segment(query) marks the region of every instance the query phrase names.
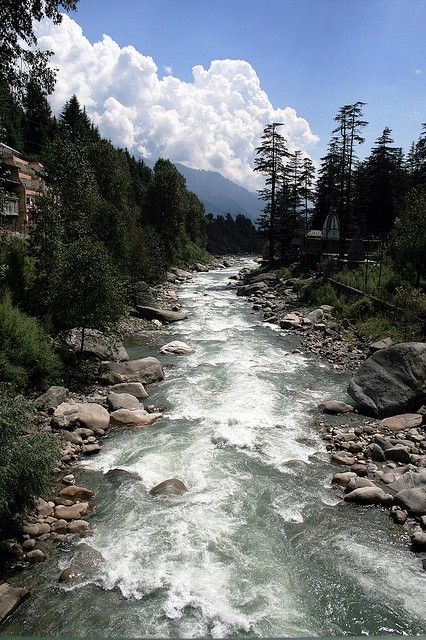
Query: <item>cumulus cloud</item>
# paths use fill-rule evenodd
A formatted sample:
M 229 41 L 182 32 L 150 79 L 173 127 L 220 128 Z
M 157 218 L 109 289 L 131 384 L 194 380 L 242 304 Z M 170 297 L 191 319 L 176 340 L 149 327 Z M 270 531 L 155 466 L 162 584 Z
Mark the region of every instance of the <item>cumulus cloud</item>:
M 170 67 L 164 67 L 165 76 L 161 77 L 153 59 L 130 46 L 120 47 L 109 35 L 104 35 L 101 41 L 92 43 L 84 36 L 82 28 L 65 14 L 61 25 L 55 26 L 49 21 L 42 21 L 36 28 L 39 46 L 54 51 L 52 65 L 58 69 L 56 89 L 51 98 L 52 107 L 57 113 L 69 97 L 75 93 L 104 136 L 109 137 L 114 144 L 124 146 L 146 158 L 166 157 L 194 168 L 219 171 L 229 179 L 255 190 L 259 185 L 261 177 L 253 173 L 254 156 L 265 124 L 275 121 L 285 123 L 281 130 L 288 142 L 290 150 L 301 149 L 305 152 L 318 141 L 318 137 L 312 132 L 308 122 L 291 107 L 274 108 L 266 93 L 262 90 L 259 78 L 251 65 L 245 60 L 214 60 L 207 69 L 200 65 L 193 66 L 193 82 L 185 82 L 174 76 Z
M 415 74 L 416 75 L 422 75 L 423 73 L 423 69 L 421 69 L 417 68 L 417 70 L 416 68 L 414 72 Z

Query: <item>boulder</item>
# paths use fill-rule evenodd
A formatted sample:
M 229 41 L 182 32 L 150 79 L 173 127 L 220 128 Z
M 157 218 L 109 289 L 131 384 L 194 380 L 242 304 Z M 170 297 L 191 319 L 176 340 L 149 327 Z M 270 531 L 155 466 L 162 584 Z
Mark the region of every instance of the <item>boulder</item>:
M 404 445 L 398 444 L 392 447 L 391 447 L 385 451 L 385 455 L 386 459 L 396 462 L 406 463 L 410 462 L 410 453 Z
M 355 457 L 351 454 L 347 452 L 343 451 L 337 451 L 332 454 L 331 458 L 332 462 L 343 465 L 351 466 L 356 462 Z
M 344 487 L 348 484 L 350 480 L 357 477 L 357 474 L 349 471 L 350 472 L 336 473 L 333 475 L 332 482 L 333 484 L 337 484 Z
M 380 417 L 384 417 L 409 411 L 417 408 L 426 401 L 426 343 L 400 343 L 376 352 L 363 363 L 349 384 L 348 392 L 363 412 Z
M 36 501 L 36 506 L 38 515 L 45 518 L 53 515 L 53 506 L 52 508 L 53 503 L 50 503 L 39 497 Z
M 46 411 L 51 411 L 57 408 L 61 404 L 65 401 L 69 390 L 62 386 L 52 386 L 47 389 L 47 391 L 36 399 L 34 403 L 36 409 Z
M 192 267 L 193 270 L 197 272 L 208 272 L 208 268 L 204 265 L 200 263 L 195 263 Z
M 376 486 L 372 481 L 365 477 L 356 476 L 355 478 L 351 478 L 346 487 L 346 492 L 348 493 L 357 489 L 364 487 L 372 487 Z
M 65 431 L 65 429 L 62 433 L 62 439 L 67 442 L 69 442 L 73 444 L 81 446 L 83 443 L 83 441 L 80 435 L 72 431 L 73 432 Z
M 79 416 L 78 405 L 74 402 L 72 403 L 64 402 L 58 405 L 54 411 L 51 423 L 53 427 L 64 429 L 70 429 L 77 421 Z
M 15 587 L 5 582 L 0 585 L 0 625 L 30 594 L 30 591 L 22 587 Z
M 108 428 L 110 419 L 108 411 L 100 405 L 95 403 L 77 403 L 78 413 L 78 420 L 81 425 L 95 431 L 99 429 L 104 430 Z
M 101 379 L 108 384 L 112 384 L 134 382 L 138 382 L 144 384 L 150 384 L 164 379 L 164 374 L 161 363 L 157 358 L 151 357 L 147 357 L 141 359 L 130 361 L 124 363 L 104 362 L 101 366 Z
M 71 353 L 81 353 L 85 356 L 94 358 L 100 360 L 106 360 L 119 362 L 128 360 L 129 356 L 121 341 L 116 337 L 105 334 L 95 329 L 89 328 L 85 329 L 84 338 L 83 351 L 81 352 L 82 328 L 74 328 L 66 332 L 59 334 L 58 339 Z
M 97 454 L 100 452 L 101 448 L 99 444 L 97 443 L 92 443 L 88 444 L 82 446 L 81 452 L 85 455 L 92 455 Z
M 62 518 L 53 523 L 51 528 L 52 532 L 59 534 L 63 534 L 67 532 L 68 522 L 64 519 Z
M 168 496 L 173 495 L 181 495 L 188 491 L 188 490 L 184 483 L 178 479 L 173 478 L 164 481 L 155 486 L 149 491 L 150 495 L 155 496 L 164 495 Z
M 265 292 L 268 290 L 268 286 L 264 280 L 252 284 L 244 285 L 238 288 L 237 293 L 238 296 L 248 296 L 254 293 L 261 292 Z
M 25 557 L 29 562 L 36 563 L 45 561 L 47 559 L 46 556 L 42 550 L 38 549 L 34 549 L 26 553 Z
M 418 472 L 412 471 L 408 471 L 400 476 L 393 482 L 389 484 L 389 488 L 396 492 L 399 492 L 405 489 L 410 489 L 418 487 L 426 488 L 426 469 L 419 469 Z
M 111 420 L 111 425 L 116 426 L 124 426 L 147 427 L 152 425 L 157 420 L 162 417 L 162 413 L 149 413 L 144 410 L 134 410 L 120 409 L 110 414 Z
M 420 531 L 415 531 L 411 537 L 411 539 L 412 545 L 414 550 L 419 551 L 426 551 L 426 532 Z
M 141 478 L 137 472 L 127 470 L 119 468 L 114 468 L 107 471 L 104 475 L 105 478 L 112 483 L 120 484 L 124 482 L 137 482 L 141 481 Z
M 32 537 L 36 537 L 50 532 L 51 528 L 49 524 L 42 522 L 41 523 L 27 524 L 22 527 L 22 532 Z
M 323 319 L 324 315 L 324 310 L 321 308 L 319 308 L 314 310 L 307 314 L 307 319 L 313 323 L 316 323 Z
M 190 354 L 195 352 L 195 348 L 191 347 L 185 343 L 180 341 L 173 341 L 166 344 L 161 347 L 159 351 L 164 354 L 168 354 L 185 355 Z
M 99 569 L 103 563 L 104 559 L 101 553 L 87 544 L 83 543 L 77 545 L 70 565 L 63 569 L 59 577 L 59 581 L 64 582 L 77 582 L 86 580 L 89 578 L 93 578 L 93 576 Z
M 421 516 L 426 514 L 426 489 L 419 487 L 409 489 L 404 489 L 398 492 L 394 497 L 395 504 L 401 506 L 411 514 Z
M 338 400 L 330 400 L 322 403 L 318 405 L 318 408 L 322 410 L 323 412 L 333 414 L 339 414 L 353 412 L 354 408 L 350 405 Z
M 380 504 L 384 504 L 389 505 L 392 501 L 390 494 L 386 494 L 382 489 L 376 486 L 364 486 L 366 487 L 361 487 L 354 490 L 344 496 L 345 501 L 361 505 Z
M 142 384 L 138 382 L 131 382 L 127 383 L 122 383 L 116 384 L 110 387 L 108 391 L 120 394 L 127 394 L 132 395 L 139 400 L 144 399 L 148 397 L 148 395 Z
M 187 318 L 187 314 L 182 311 L 174 311 L 167 309 L 163 309 L 145 306 L 137 305 L 136 310 L 140 318 L 142 318 L 151 320 L 156 319 L 162 322 L 172 323 L 174 322 L 183 320 Z
M 393 342 L 391 338 L 388 337 L 375 342 L 374 342 L 369 345 L 369 349 L 371 353 L 375 353 L 375 352 L 389 347 L 393 345 Z
M 141 408 L 139 400 L 133 395 L 126 393 L 121 393 L 109 392 L 107 399 L 109 407 L 113 411 L 120 409 L 126 409 L 130 410 L 135 409 L 137 410 Z
M 95 494 L 90 490 L 84 487 L 75 485 L 71 485 L 62 489 L 59 494 L 62 497 L 67 498 L 73 500 L 80 500 L 78 499 L 87 500 L 93 498 Z
M 391 430 L 395 432 L 401 431 L 407 429 L 416 428 L 422 424 L 422 415 L 416 414 L 408 413 L 406 414 L 397 415 L 383 419 L 381 422 L 382 427 Z
M 368 457 L 375 461 L 385 461 L 386 457 L 385 456 L 384 450 L 379 446 L 379 444 L 372 442 L 366 448 L 366 453 Z
M 80 520 L 74 520 L 70 522 L 67 526 L 67 532 L 72 534 L 79 533 L 83 533 L 89 531 L 89 524 L 87 521 L 79 519 Z
M 280 320 L 279 324 L 281 328 L 286 329 L 298 328 L 301 324 L 301 317 L 294 313 L 288 313 Z
M 89 505 L 86 501 L 81 503 L 77 503 L 71 506 L 56 505 L 55 510 L 55 515 L 58 519 L 71 520 L 79 520 L 84 515 L 88 512 Z

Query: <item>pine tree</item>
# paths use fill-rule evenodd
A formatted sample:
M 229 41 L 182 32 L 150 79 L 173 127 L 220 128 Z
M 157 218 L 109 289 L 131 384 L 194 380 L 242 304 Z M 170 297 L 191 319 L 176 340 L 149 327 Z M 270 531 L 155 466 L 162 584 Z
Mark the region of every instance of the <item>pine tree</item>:
M 52 113 L 45 93 L 37 82 L 32 77 L 27 86 L 24 101 L 25 116 L 24 139 L 24 151 L 28 154 L 40 156 L 50 139 L 52 132 Z
M 313 187 L 315 179 L 315 168 L 313 163 L 311 159 L 306 156 L 303 160 L 303 164 L 301 176 L 301 195 L 304 202 L 305 222 L 305 229 L 308 230 L 308 202 L 313 200 L 314 192 Z
M 276 131 L 277 127 L 282 126 L 279 122 L 266 125 L 261 138 L 262 144 L 256 148 L 255 171 L 262 173 L 265 177 L 265 188 L 259 191 L 260 198 L 265 201 L 265 205 L 262 216 L 259 219 L 259 224 L 262 230 L 267 236 L 269 240 L 269 263 L 272 268 L 275 257 L 275 247 L 277 240 L 277 210 L 276 203 L 278 178 L 283 168 L 283 159 L 288 156 L 288 151 L 286 145 L 286 140 Z
M 59 118 L 60 129 L 74 142 L 85 143 L 98 140 L 99 136 L 97 129 L 93 125 L 86 113 L 85 108 L 81 108 L 81 106 L 75 94 L 65 104 Z
M 322 229 L 323 225 L 328 214 L 337 212 L 339 205 L 342 187 L 341 182 L 341 154 L 339 142 L 337 138 L 333 137 L 330 142 L 328 148 L 328 152 L 321 160 L 316 187 L 315 200 L 315 209 L 312 220 L 313 228 Z

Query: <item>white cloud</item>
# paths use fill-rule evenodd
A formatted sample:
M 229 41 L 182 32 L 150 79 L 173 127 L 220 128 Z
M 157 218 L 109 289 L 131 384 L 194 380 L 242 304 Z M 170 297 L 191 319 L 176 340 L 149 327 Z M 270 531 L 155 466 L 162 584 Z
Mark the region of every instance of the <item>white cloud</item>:
M 166 75 L 172 75 L 173 71 L 172 67 L 170 66 L 163 66 L 163 70 Z
M 416 74 L 414 75 L 422 75 L 423 73 L 423 69 L 415 69 L 414 73 Z
M 55 53 L 52 63 L 58 70 L 56 89 L 51 98 L 52 107 L 57 113 L 69 97 L 75 93 L 104 136 L 110 137 L 114 144 L 120 145 L 149 158 L 166 157 L 194 168 L 216 170 L 232 180 L 255 190 L 262 178 L 253 172 L 254 156 L 265 124 L 275 121 L 283 122 L 282 133 L 287 139 L 291 151 L 298 148 L 304 151 L 319 141 L 307 121 L 299 116 L 293 107 L 274 108 L 260 84 L 260 80 L 252 66 L 244 60 L 213 60 L 207 70 L 201 65 L 193 66 L 193 82 L 185 82 L 174 76 L 170 67 L 164 67 L 165 76 L 160 78 L 156 64 L 152 58 L 141 53 L 131 46 L 121 48 L 109 35 L 104 35 L 102 40 L 93 44 L 84 36 L 81 27 L 65 14 L 61 25 L 55 26 L 47 20 L 35 26 L 40 46 Z

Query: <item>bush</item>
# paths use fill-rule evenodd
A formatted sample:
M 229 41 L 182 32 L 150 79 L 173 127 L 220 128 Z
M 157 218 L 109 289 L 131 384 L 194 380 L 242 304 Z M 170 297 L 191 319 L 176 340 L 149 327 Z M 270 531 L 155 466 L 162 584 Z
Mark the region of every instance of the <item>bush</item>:
M 358 320 L 371 316 L 374 312 L 374 306 L 370 298 L 366 297 L 362 297 L 350 305 L 349 309 L 349 313 L 350 317 Z
M 181 267 L 187 267 L 192 265 L 196 262 L 204 263 L 204 264 L 208 263 L 212 260 L 212 256 L 202 247 L 191 240 L 181 241 L 177 243 L 172 252 L 172 264 Z
M 0 305 L 0 381 L 11 383 L 19 387 L 26 386 L 37 386 L 43 383 L 53 381 L 58 375 L 60 371 L 60 361 L 55 351 L 50 337 L 37 320 L 21 312 L 17 307 L 13 307 L 8 294 Z
M 49 486 L 53 469 L 59 457 L 60 444 L 57 438 L 46 432 L 30 434 L 26 432 L 31 423 L 32 415 L 32 406 L 21 397 L 13 397 L 0 390 L 0 520 L 2 530 L 6 529 L 12 518 L 20 515 L 27 509 L 33 507 L 35 498 L 41 495 Z

